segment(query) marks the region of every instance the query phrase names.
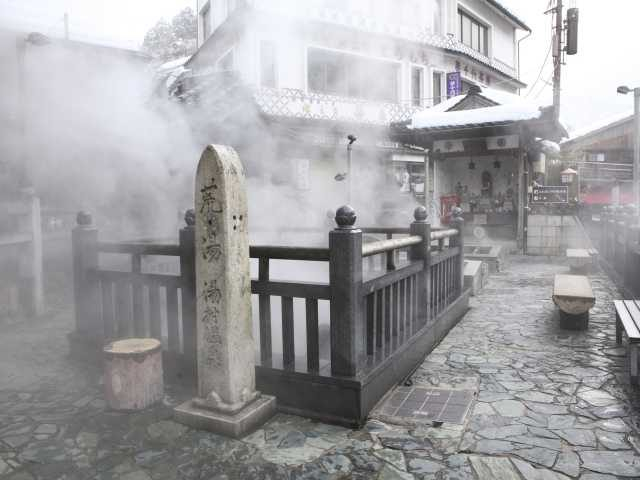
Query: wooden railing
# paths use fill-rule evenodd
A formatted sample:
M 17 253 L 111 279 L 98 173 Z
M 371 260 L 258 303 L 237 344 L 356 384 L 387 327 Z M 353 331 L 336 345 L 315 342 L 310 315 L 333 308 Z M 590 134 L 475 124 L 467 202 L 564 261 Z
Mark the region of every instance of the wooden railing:
M 40 201 L 32 192 L 17 195 L 13 200 L 0 200 L 0 268 L 2 279 L 0 286 L 0 317 L 19 315 L 41 315 L 44 310 L 42 233 Z
M 282 409 L 347 423 L 359 423 L 392 382 L 401 380 L 450 328 L 452 320 L 435 335 L 432 328 L 462 296 L 462 216 L 454 219 L 455 228 L 432 232 L 423 208 L 416 209 L 414 222 L 407 228 L 384 229 L 378 228 L 359 229 L 355 227 L 355 212 L 344 206 L 336 214 L 337 228 L 329 233 L 329 248 L 310 248 L 279 246 L 250 246 L 250 257 L 258 262 L 258 277 L 251 282 L 251 292 L 257 299 L 257 325 L 259 352 L 256 367 L 256 382 L 260 390 L 277 396 Z M 79 224 L 73 232 L 77 332 L 99 343 L 118 338 L 145 336 L 161 339 L 173 362 L 186 362 L 178 371 L 194 372 L 196 368 L 195 295 L 195 258 L 193 217 L 187 215 L 188 225 L 181 230 L 179 244 L 125 243 L 101 243 L 88 215 L 79 215 Z M 275 281 L 270 276 L 272 261 L 328 262 L 329 282 Z M 177 273 L 161 274 L 142 271 L 144 256 L 176 257 L 181 267 Z M 321 345 L 321 317 L 318 303 L 329 301 L 329 344 Z M 127 268 L 108 268 L 100 262 L 100 255 L 127 255 Z M 274 351 L 273 322 L 281 322 L 282 352 Z M 304 318 L 295 318 L 294 299 L 304 299 Z M 389 237 L 382 240 L 363 243 L 364 232 Z M 280 318 L 272 318 L 272 300 L 280 297 Z M 386 365 L 399 362 L 401 366 L 379 378 Z M 330 399 L 337 388 L 346 395 L 339 403 Z M 359 388 L 363 392 L 354 397 L 343 392 Z M 379 257 L 382 262 L 364 263 Z M 295 337 L 298 329 L 307 333 Z M 306 358 L 296 354 L 304 350 Z
M 80 213 L 78 217 L 78 225 L 72 232 L 74 271 L 74 291 L 76 310 L 76 334 L 99 344 L 117 339 L 135 337 L 151 337 L 163 341 L 165 351 L 180 364 L 179 371 L 193 374 L 195 370 L 196 336 L 195 327 L 195 289 L 194 227 L 192 222 L 179 231 L 179 244 L 161 244 L 145 242 L 129 242 L 119 243 L 98 241 L 98 231 L 92 224 L 91 215 Z M 142 271 L 142 259 L 149 256 L 174 257 L 179 265 L 179 273 L 161 274 Z M 104 266 L 105 260 L 100 258 L 106 255 L 127 257 L 128 269 L 116 268 L 111 261 L 109 266 Z
M 640 253 L 640 226 L 635 212 L 631 208 L 610 206 L 603 208 L 601 212 L 582 216 L 582 222 L 586 229 L 591 241 L 598 251 L 601 258 L 607 262 L 618 274 L 622 279 L 626 287 L 636 296 L 640 296 Z
M 261 365 L 267 367 L 277 366 L 287 370 L 295 370 L 295 328 L 293 298 L 301 298 L 305 300 L 306 346 L 306 367 L 308 372 L 318 372 L 320 367 L 318 300 L 330 300 L 331 294 L 329 284 L 274 281 L 270 281 L 270 260 L 281 260 L 324 262 L 329 261 L 329 251 L 325 248 L 307 248 L 272 246 L 252 246 L 250 250 L 250 257 L 259 260 L 258 280 L 252 280 L 252 294 L 258 295 L 259 304 L 259 340 Z M 282 341 L 283 349 L 280 362 L 275 362 L 272 346 L 272 333 L 271 300 L 273 296 L 281 298 Z

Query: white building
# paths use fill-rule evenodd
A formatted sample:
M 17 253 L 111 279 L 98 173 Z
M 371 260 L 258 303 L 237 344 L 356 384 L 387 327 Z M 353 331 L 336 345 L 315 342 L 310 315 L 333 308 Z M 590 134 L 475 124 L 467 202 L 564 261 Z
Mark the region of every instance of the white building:
M 424 153 L 405 149 L 388 140 L 387 128 L 390 123 L 409 120 L 415 112 L 434 105 L 447 98 L 447 73 L 460 72 L 462 92 L 474 84 L 515 93 L 525 86 L 518 78 L 518 41 L 530 28 L 495 0 L 198 0 L 198 51 L 185 65 L 187 73 L 176 93 L 187 101 L 196 98 L 207 121 L 216 116 L 212 130 L 233 136 L 224 126 L 232 121 L 223 111 L 237 110 L 236 101 L 229 109 L 231 84 L 243 86 L 243 91 L 256 105 L 261 126 L 275 134 L 269 147 L 285 170 L 295 172 L 292 183 L 302 190 L 312 190 L 314 181 L 324 174 L 331 182 L 345 155 L 346 133 L 360 137 L 354 148 L 354 167 L 369 175 L 371 171 L 385 171 L 388 177 L 376 181 L 387 185 L 395 167 L 395 178 L 400 180 L 407 169 L 420 194 L 420 172 L 424 172 Z M 299 148 L 301 143 L 325 150 L 322 154 Z M 240 118 L 245 132 L 247 115 L 245 111 Z M 375 161 L 390 168 L 371 168 Z

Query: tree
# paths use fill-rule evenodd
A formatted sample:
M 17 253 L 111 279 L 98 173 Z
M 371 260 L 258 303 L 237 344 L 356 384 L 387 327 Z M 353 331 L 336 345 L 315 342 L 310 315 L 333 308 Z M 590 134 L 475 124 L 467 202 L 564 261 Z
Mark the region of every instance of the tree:
M 150 29 L 145 36 L 142 49 L 156 59 L 169 60 L 192 54 L 196 49 L 197 43 L 197 19 L 191 7 L 187 7 L 174 16 L 170 23 L 163 18 L 158 21 L 155 26 Z

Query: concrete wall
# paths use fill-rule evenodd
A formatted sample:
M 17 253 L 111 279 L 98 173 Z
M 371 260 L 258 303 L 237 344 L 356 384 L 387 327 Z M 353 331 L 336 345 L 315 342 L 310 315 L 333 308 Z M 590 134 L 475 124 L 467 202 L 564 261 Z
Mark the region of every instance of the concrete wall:
M 531 255 L 565 256 L 567 248 L 588 248 L 588 243 L 578 222 L 574 216 L 546 215 L 529 215 L 528 220 L 527 253 Z

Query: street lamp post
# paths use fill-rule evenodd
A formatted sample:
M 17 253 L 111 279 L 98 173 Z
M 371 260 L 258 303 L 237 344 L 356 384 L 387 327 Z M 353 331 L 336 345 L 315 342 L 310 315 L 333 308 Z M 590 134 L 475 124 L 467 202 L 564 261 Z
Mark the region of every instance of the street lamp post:
M 640 88 L 637 87 L 632 89 L 626 86 L 621 86 L 617 88 L 617 92 L 624 95 L 633 92 L 634 96 L 634 134 L 633 138 L 634 142 L 633 173 L 633 198 L 636 215 L 640 215 Z
M 346 179 L 347 181 L 347 204 L 351 206 L 352 196 L 352 149 L 353 144 L 357 141 L 357 137 L 351 134 L 347 136 L 348 143 L 347 148 L 347 171 L 345 172 L 336 174 L 334 178 L 335 180 L 340 182 Z
M 50 43 L 50 39 L 46 36 L 38 32 L 32 32 L 22 38 L 16 38 L 16 50 L 18 81 L 18 99 L 17 97 L 19 112 L 19 129 L 21 138 L 20 147 L 20 151 L 18 160 L 22 178 L 19 179 L 19 187 L 32 187 L 32 178 L 31 165 L 28 165 L 27 146 L 27 117 L 28 113 L 27 98 L 26 54 L 28 45 L 38 46 L 42 46 Z

